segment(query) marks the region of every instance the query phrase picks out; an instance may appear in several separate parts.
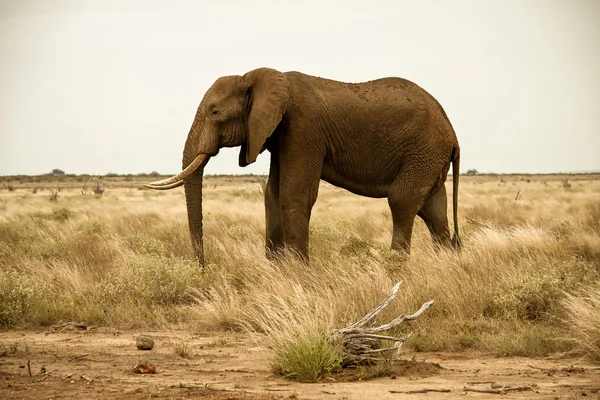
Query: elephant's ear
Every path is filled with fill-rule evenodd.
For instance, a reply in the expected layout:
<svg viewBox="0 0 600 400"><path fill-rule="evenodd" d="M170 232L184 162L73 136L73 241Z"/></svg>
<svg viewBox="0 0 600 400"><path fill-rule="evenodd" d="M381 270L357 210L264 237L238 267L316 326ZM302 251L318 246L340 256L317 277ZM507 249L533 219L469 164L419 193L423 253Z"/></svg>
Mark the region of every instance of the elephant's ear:
<svg viewBox="0 0 600 400"><path fill-rule="evenodd" d="M243 77L245 82L249 85L248 93L250 103L247 126L247 143L243 145L240 153L239 162L240 166L245 166L254 162L263 148L266 140L272 135L287 109L289 94L287 80L284 74L273 69L265 68L261 68L249 72Z"/></svg>

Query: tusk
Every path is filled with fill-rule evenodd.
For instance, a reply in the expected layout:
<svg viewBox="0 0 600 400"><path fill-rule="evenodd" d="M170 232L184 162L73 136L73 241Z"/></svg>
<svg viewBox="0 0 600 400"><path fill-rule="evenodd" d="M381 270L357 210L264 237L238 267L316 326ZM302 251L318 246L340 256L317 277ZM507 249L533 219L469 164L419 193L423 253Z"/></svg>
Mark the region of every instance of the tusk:
<svg viewBox="0 0 600 400"><path fill-rule="evenodd" d="M191 164L178 174L170 178L158 181L152 182L144 186L154 189L168 189L176 187L180 185L184 179L191 175L194 171L200 167L205 165L210 157L209 155L205 154L199 154L192 162Z"/></svg>
<svg viewBox="0 0 600 400"><path fill-rule="evenodd" d="M160 190L166 190L178 187L184 184L183 180L182 180L174 183L161 186L155 186L152 184L144 184L144 186L151 189Z"/></svg>

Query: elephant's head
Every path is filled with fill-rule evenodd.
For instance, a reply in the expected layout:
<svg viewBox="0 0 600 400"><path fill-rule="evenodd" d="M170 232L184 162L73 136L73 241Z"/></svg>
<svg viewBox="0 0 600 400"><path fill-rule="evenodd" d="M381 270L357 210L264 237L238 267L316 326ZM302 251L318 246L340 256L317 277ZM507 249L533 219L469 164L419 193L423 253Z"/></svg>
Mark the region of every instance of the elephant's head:
<svg viewBox="0 0 600 400"><path fill-rule="evenodd" d="M275 130L287 108L289 95L287 81L284 74L273 69L261 68L249 72L243 76L227 76L219 78L206 93L199 106L184 147L182 172L170 178L148 184L146 187L159 190L171 189L183 185L185 190L189 226L194 254L200 263L204 265L202 221L202 180L203 170L210 157L216 155L221 147L241 146L239 161L240 166L245 166L254 162L264 147L266 140Z"/></svg>

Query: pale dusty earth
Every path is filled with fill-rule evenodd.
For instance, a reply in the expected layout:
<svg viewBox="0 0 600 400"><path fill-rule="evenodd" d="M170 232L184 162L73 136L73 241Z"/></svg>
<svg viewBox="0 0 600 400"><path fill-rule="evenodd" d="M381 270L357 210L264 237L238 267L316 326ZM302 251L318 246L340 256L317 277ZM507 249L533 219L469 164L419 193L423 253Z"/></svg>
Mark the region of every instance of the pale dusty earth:
<svg viewBox="0 0 600 400"><path fill-rule="evenodd" d="M543 399L600 399L600 366L578 358L529 358L513 357L499 358L471 351L458 353L401 353L402 365L398 367L396 375L367 380L353 381L361 373L355 370L329 376L318 383L299 383L271 374L268 364L269 351L264 344L247 334L179 331L123 331L104 327L79 329L75 324L64 324L42 331L0 331L0 399L219 399L378 399L462 399L466 398ZM146 334L156 342L152 351L141 351L136 348L136 337ZM137 374L131 371L140 361L156 365L156 374ZM188 358L183 358L175 353L176 345L186 344L192 351ZM492 393L465 391L465 387L481 390L492 390Z"/></svg>

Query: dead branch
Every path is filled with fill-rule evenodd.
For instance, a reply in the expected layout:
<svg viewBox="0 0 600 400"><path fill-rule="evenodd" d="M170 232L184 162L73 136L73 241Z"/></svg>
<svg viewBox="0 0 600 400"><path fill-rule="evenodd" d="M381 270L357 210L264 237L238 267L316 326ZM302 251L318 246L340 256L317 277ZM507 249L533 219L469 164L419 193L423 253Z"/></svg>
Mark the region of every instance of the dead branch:
<svg viewBox="0 0 600 400"><path fill-rule="evenodd" d="M496 389L478 388L474 387L464 386L463 390L469 392L487 393L492 394L504 394L507 393L500 389Z"/></svg>
<svg viewBox="0 0 600 400"><path fill-rule="evenodd" d="M507 391L505 392L514 391L532 391L533 389L532 387L528 386L520 386L516 387L505 387L501 390Z"/></svg>
<svg viewBox="0 0 600 400"><path fill-rule="evenodd" d="M435 301L431 300L423 304L419 310L412 314L403 314L386 324L378 326L365 327L370 322L396 298L401 282L398 282L392 289L390 296L384 300L376 307L359 320L351 324L347 327L334 331L331 335L331 339L340 342L344 349L344 356L343 365L356 365L376 363L382 359L376 355L398 349L413 333L410 333L403 337L398 337L380 334L393 328L406 321L414 320L423 314ZM381 343L385 341L393 342L392 346L385 346Z"/></svg>
<svg viewBox="0 0 600 400"><path fill-rule="evenodd" d="M498 385L496 389L492 383L492 388L479 388L468 386L464 386L463 390L468 392L469 391L474 392L494 394L500 394L502 395L512 391L530 391L534 389L530 386L522 386L514 387Z"/></svg>
<svg viewBox="0 0 600 400"><path fill-rule="evenodd" d="M452 390L443 388L439 389L435 388L422 388L424 389L420 389L404 391L391 390L388 392L392 393L399 394L401 393L406 394L416 394L432 392L446 393L451 392L451 391Z"/></svg>
<svg viewBox="0 0 600 400"><path fill-rule="evenodd" d="M90 355L88 354L90 353L85 353L87 354L78 355L80 356L75 356L71 358L68 359L68 361L73 361L79 359L84 358Z"/></svg>

